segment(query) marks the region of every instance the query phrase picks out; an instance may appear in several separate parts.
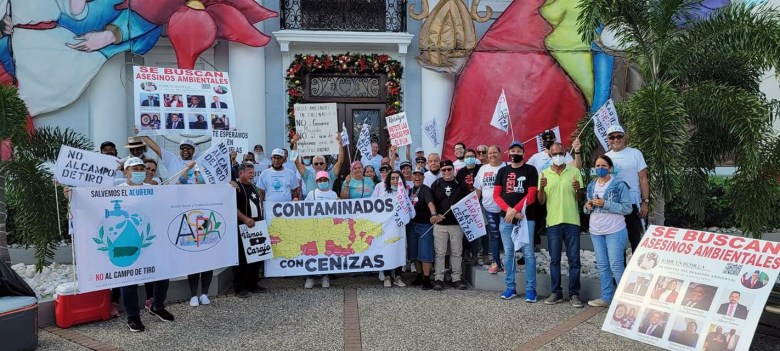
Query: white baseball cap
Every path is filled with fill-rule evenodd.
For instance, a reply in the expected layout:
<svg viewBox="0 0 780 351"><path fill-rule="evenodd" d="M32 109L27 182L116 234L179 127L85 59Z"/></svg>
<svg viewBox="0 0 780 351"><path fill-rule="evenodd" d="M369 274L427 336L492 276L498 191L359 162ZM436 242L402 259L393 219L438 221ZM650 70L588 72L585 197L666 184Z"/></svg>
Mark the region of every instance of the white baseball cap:
<svg viewBox="0 0 780 351"><path fill-rule="evenodd" d="M124 163L124 168L126 168L139 165L145 165L144 161L141 159L137 157L129 157Z"/></svg>
<svg viewBox="0 0 780 351"><path fill-rule="evenodd" d="M623 128L619 125L611 125L607 130L607 135L614 133L618 133L625 134L625 132Z"/></svg>
<svg viewBox="0 0 780 351"><path fill-rule="evenodd" d="M419 152L423 152L424 154L424 149L422 147L418 147L417 149L416 147L415 153Z"/></svg>
<svg viewBox="0 0 780 351"><path fill-rule="evenodd" d="M195 142L191 139L183 139L180 143L180 147L186 145L193 146L191 147L195 148Z"/></svg>
<svg viewBox="0 0 780 351"><path fill-rule="evenodd" d="M279 156L284 157L285 155L283 150L279 148L275 148L277 149L273 149L272 154L272 156Z"/></svg>

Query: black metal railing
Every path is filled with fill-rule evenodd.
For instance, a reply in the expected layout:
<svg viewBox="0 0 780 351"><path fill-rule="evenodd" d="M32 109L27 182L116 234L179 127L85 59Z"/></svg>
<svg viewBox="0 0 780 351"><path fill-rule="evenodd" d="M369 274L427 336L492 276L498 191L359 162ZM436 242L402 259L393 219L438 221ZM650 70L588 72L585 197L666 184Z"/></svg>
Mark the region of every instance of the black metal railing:
<svg viewBox="0 0 780 351"><path fill-rule="evenodd" d="M406 32L406 0L280 0L281 14L281 29L323 30L342 31L389 32Z"/></svg>

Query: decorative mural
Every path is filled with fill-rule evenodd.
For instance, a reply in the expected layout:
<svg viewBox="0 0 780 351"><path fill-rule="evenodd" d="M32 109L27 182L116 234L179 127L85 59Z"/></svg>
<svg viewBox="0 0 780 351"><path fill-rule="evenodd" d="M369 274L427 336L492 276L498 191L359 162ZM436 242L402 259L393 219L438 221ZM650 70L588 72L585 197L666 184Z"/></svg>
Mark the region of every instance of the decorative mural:
<svg viewBox="0 0 780 351"><path fill-rule="evenodd" d="M256 29L253 24L279 15L249 0L0 0L1 33L0 44L0 83L17 85L21 96L33 116L61 109L76 100L84 91L105 62L114 55L125 52L142 55L154 47L165 30L175 50L179 68L193 68L197 57L219 39L238 42L257 47L266 45L271 39Z"/></svg>

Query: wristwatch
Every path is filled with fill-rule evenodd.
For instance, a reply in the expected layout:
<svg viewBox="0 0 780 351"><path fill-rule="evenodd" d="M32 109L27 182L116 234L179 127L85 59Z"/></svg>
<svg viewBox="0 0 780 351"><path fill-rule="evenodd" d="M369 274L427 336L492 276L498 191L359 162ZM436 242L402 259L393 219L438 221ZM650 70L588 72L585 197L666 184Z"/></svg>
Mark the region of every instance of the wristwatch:
<svg viewBox="0 0 780 351"><path fill-rule="evenodd" d="M642 202L644 203L648 203L651 201L648 199L643 199Z"/></svg>

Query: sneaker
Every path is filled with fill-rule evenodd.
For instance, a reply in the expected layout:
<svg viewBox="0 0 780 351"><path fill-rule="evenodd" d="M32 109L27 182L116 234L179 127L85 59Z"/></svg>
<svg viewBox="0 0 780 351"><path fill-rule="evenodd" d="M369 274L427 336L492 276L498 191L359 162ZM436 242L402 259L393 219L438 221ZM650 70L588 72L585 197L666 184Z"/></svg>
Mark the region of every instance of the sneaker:
<svg viewBox="0 0 780 351"><path fill-rule="evenodd" d="M330 286L329 277L325 276L323 276L321 280L321 287L324 288L329 288Z"/></svg>
<svg viewBox="0 0 780 351"><path fill-rule="evenodd" d="M141 332L145 331L145 327L141 321L140 317L138 316L134 316L136 317L132 317L128 318L128 320L127 324L131 332Z"/></svg>
<svg viewBox="0 0 780 351"><path fill-rule="evenodd" d="M117 317L120 315L119 308L119 304L117 303L112 303L111 308L110 314L112 318Z"/></svg>
<svg viewBox="0 0 780 351"><path fill-rule="evenodd" d="M194 297L191 297L189 304L192 307L197 307L200 305L199 300L200 299L196 296L192 296Z"/></svg>
<svg viewBox="0 0 780 351"><path fill-rule="evenodd" d="M384 284L383 282L384 287L388 287L386 288L392 287L392 283L391 278L390 276L385 276L384 279Z"/></svg>
<svg viewBox="0 0 780 351"><path fill-rule="evenodd" d="M250 292L253 293L263 293L267 292L267 289L261 286L258 285L251 289L250 288Z"/></svg>
<svg viewBox="0 0 780 351"><path fill-rule="evenodd" d="M152 309L149 312L151 315L156 316L162 321L165 322L170 322L174 321L174 316L167 311L167 310L163 308L158 310Z"/></svg>
<svg viewBox="0 0 780 351"><path fill-rule="evenodd" d="M433 284L431 284L430 279L424 279L422 283L422 290L430 290L434 288Z"/></svg>
<svg viewBox="0 0 780 351"><path fill-rule="evenodd" d="M251 294L249 290L242 290L236 293L235 292L235 296L241 298L247 298L251 296Z"/></svg>
<svg viewBox="0 0 780 351"><path fill-rule="evenodd" d="M210 300L206 294L202 294L199 299L201 305L208 305L210 304Z"/></svg>
<svg viewBox="0 0 780 351"><path fill-rule="evenodd" d="M423 285L424 281L423 275L422 274L418 274L416 278L410 283L410 285L415 286Z"/></svg>
<svg viewBox="0 0 780 351"><path fill-rule="evenodd" d="M148 298L150 299L146 299L145 304L145 309L148 311L150 311L153 303L153 298Z"/></svg>
<svg viewBox="0 0 780 351"><path fill-rule="evenodd" d="M499 270L499 267L495 262L491 264L488 270L488 273L493 274L497 274Z"/></svg>
<svg viewBox="0 0 780 351"><path fill-rule="evenodd" d="M563 300L560 295L556 293L552 293L548 298L544 300L544 303L548 305L554 305L559 303L563 301Z"/></svg>
<svg viewBox="0 0 780 351"><path fill-rule="evenodd" d="M500 298L506 300L510 300L516 297L517 297L516 290L507 288L504 293L500 295Z"/></svg>
<svg viewBox="0 0 780 351"><path fill-rule="evenodd" d="M537 294L535 290L527 290L525 294L525 299L524 301L528 303L533 303L537 302Z"/></svg>
<svg viewBox="0 0 780 351"><path fill-rule="evenodd" d="M306 278L305 281L304 288L307 289L312 289L314 284L313 279L311 278Z"/></svg>
<svg viewBox="0 0 780 351"><path fill-rule="evenodd" d="M572 306L576 308L580 308L584 307L584 303L580 300L578 295L572 295L570 298L570 302Z"/></svg>
<svg viewBox="0 0 780 351"><path fill-rule="evenodd" d="M588 300L588 305L594 307L609 307L609 303L608 303L601 299L597 299L589 301Z"/></svg>
<svg viewBox="0 0 780 351"><path fill-rule="evenodd" d="M474 265L476 265L480 266L485 265L486 259L484 258L480 258L476 261L478 262Z"/></svg>
<svg viewBox="0 0 780 351"><path fill-rule="evenodd" d="M403 281L401 276L396 276L394 279L393 283L397 286L400 287L406 287L406 285Z"/></svg>
<svg viewBox="0 0 780 351"><path fill-rule="evenodd" d="M459 281L453 283L454 287L459 290L467 290L468 286L466 284L463 280L459 280Z"/></svg>
<svg viewBox="0 0 780 351"><path fill-rule="evenodd" d="M443 282L438 280L436 280L433 284L432 289L435 291L442 291L443 289L443 285L442 287Z"/></svg>

